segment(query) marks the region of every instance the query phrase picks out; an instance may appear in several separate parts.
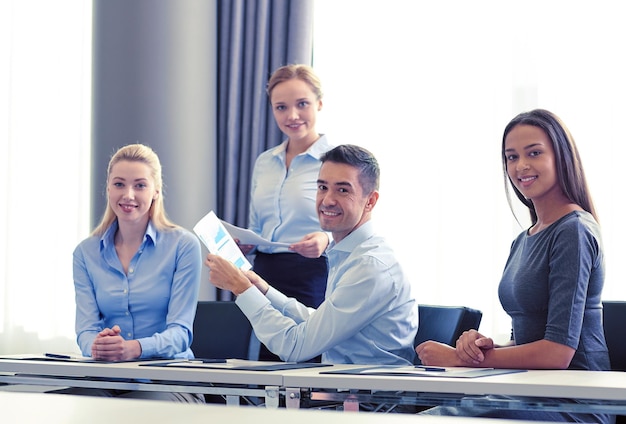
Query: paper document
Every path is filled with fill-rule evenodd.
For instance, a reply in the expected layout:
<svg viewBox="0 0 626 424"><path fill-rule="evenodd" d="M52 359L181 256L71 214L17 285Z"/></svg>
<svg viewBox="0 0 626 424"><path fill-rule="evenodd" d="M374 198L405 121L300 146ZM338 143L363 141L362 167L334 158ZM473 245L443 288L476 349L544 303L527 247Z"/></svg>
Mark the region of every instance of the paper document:
<svg viewBox="0 0 626 424"><path fill-rule="evenodd" d="M237 363L230 359L221 363L207 363L200 360L178 360L167 362L139 364L143 366L158 367L187 368L212 369L248 370L249 371L271 371L320 367L331 367L331 364L317 363L307 363L281 362L277 363L268 361L249 361L243 364Z"/></svg>
<svg viewBox="0 0 626 424"><path fill-rule="evenodd" d="M158 357L146 358L136 358L128 360L108 361L95 359L91 357L86 357L78 355L61 353L46 353L42 355L16 355L0 356L0 360L12 360L35 361L58 362L70 362L93 363L107 364L111 363L132 362L161 362L165 360L171 360L171 358Z"/></svg>
<svg viewBox="0 0 626 424"><path fill-rule="evenodd" d="M323 374L344 374L359 375L382 376L404 376L427 377L469 378L473 378L494 375L524 372L526 370L514 369L474 368L455 367L447 368L420 366L390 366L383 365L372 367L343 369L320 372Z"/></svg>
<svg viewBox="0 0 626 424"><path fill-rule="evenodd" d="M242 270L250 270L252 266L238 246L221 221L217 217L213 211L211 211L206 215L194 226L193 230L209 251L210 253L218 255L228 260Z"/></svg>
<svg viewBox="0 0 626 424"><path fill-rule="evenodd" d="M225 221L221 221L224 225L227 230L234 239L238 239L240 244L255 245L260 245L278 247L288 247L290 243L272 242L260 236L251 230L235 226Z"/></svg>

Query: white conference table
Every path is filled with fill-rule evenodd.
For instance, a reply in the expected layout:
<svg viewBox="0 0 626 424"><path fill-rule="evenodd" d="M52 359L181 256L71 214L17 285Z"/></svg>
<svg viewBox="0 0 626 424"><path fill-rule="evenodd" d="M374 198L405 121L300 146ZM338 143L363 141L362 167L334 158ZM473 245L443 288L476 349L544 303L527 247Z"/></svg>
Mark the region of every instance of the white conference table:
<svg viewBox="0 0 626 424"><path fill-rule="evenodd" d="M278 371L255 371L224 369L205 369L152 366L147 365L171 362L170 360L108 363L104 362L72 362L56 361L43 358L41 354L31 355L8 355L0 358L0 382L11 384L63 387L76 387L129 390L180 392L220 395L225 396L227 405L239 405L240 397L255 397L264 398L267 407L278 407L279 399L279 390L282 385L282 373ZM241 366L266 365L267 363L233 359L228 361L228 366ZM32 360L23 358L39 358Z"/></svg>
<svg viewBox="0 0 626 424"><path fill-rule="evenodd" d="M463 424L477 423L476 419L461 417L433 417L402 414L358 414L348 413L344 414L333 411L324 411L250 408L251 407L231 408L225 406L192 404L147 400L125 399L45 394L0 392L0 407L2 422L13 423L80 424L87 422L91 424L131 424L147 422L152 424L167 423L204 424L214 422L269 424L318 424L322 422L326 424L379 424L383 422L389 424L442 424L446 423ZM497 420L491 419L492 424L522 424L528 421Z"/></svg>
<svg viewBox="0 0 626 424"><path fill-rule="evenodd" d="M283 381L287 399L292 398L294 403L301 398L350 402L395 403L399 404L430 405L483 406L511 409L534 409L579 412L599 412L626 415L626 373L611 371L537 370L472 378L427 377L376 375L327 374L325 369L305 369L299 370L283 371ZM364 368L357 365L334 365L332 371ZM500 398L500 396L515 397L514 401ZM489 395L494 395L494 399L485 399Z"/></svg>
<svg viewBox="0 0 626 424"><path fill-rule="evenodd" d="M15 355L0 357L0 382L11 384L51 386L90 387L131 390L172 391L221 395L225 397L228 405L240 405L240 397L256 397L264 399L266 407L279 407L279 397L284 397L287 409L311 405L303 400L344 402L344 410L357 409L360 402L392 404L482 406L511 409L536 409L578 412L601 412L626 415L626 373L606 371L533 370L517 373L470 378L326 374L331 370L348 370L363 367L358 365L335 365L326 367L268 371L150 366L145 362L100 363L96 362L65 362L22 359L38 355ZM270 363L239 360L230 360L224 366L246 366ZM512 396L520 398L513 401L503 400L494 396ZM492 394L495 398L484 398Z"/></svg>

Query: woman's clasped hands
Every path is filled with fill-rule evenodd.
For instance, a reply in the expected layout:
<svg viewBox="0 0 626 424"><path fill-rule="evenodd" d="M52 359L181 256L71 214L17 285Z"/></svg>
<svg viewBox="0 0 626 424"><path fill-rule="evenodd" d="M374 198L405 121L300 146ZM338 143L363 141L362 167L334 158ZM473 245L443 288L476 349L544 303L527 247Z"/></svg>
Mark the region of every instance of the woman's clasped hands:
<svg viewBox="0 0 626 424"><path fill-rule="evenodd" d="M120 335L121 331L119 325L115 325L111 328L106 328L99 332L92 345L91 351L93 359L108 361L119 361L135 359L141 356L141 346L137 340L126 340Z"/></svg>
<svg viewBox="0 0 626 424"><path fill-rule="evenodd" d="M464 332L456 342L456 347L452 347L445 344L434 341L427 341L422 343L415 348L416 352L423 365L455 366L464 367L480 366L485 359L485 355L487 351L496 347L492 339L484 336L477 331L472 329Z"/></svg>

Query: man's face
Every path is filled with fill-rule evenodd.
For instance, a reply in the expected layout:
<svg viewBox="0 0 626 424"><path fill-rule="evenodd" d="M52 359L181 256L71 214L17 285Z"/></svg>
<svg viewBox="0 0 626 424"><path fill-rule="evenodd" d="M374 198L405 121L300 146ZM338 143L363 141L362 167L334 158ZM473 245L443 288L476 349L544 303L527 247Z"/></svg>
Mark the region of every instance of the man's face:
<svg viewBox="0 0 626 424"><path fill-rule="evenodd" d="M319 174L316 205L321 228L326 231L331 231L336 242L340 241L363 223L369 219L369 213L375 203L376 192L365 195L359 181L359 170L349 165L327 161L322 164Z"/></svg>

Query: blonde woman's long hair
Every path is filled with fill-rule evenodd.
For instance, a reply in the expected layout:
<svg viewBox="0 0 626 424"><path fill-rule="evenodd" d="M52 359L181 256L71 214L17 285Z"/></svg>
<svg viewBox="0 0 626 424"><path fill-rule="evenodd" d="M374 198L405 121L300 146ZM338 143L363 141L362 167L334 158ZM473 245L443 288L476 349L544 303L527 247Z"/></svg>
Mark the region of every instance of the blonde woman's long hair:
<svg viewBox="0 0 626 424"><path fill-rule="evenodd" d="M107 188L113 166L121 161L140 162L145 164L149 167L155 186L156 191L160 194L152 202L149 212L150 219L155 227L159 230L175 229L177 225L170 221L165 212L163 200L163 192L162 169L160 161L156 153L148 146L141 144L130 144L121 148L112 156L107 169ZM116 216L109 202L109 198L107 194L107 205L101 221L91 234L94 236L102 236L115 220Z"/></svg>

